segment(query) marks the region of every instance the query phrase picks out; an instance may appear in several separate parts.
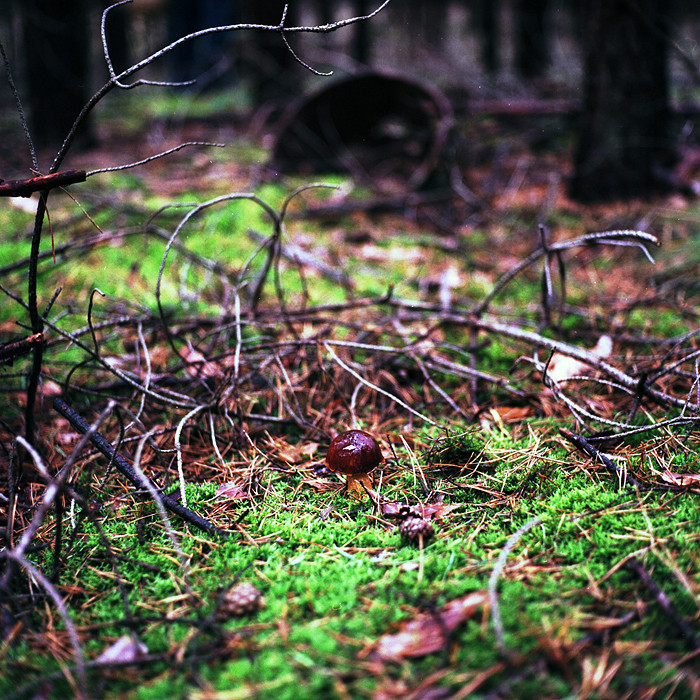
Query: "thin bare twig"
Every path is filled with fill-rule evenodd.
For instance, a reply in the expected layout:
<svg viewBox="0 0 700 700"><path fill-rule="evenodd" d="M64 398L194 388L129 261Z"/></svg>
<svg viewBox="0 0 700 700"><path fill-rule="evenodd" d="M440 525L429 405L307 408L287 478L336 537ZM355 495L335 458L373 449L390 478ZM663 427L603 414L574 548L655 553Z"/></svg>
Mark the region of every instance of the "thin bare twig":
<svg viewBox="0 0 700 700"><path fill-rule="evenodd" d="M503 548L500 552L489 579L488 586L488 591L492 623L498 646L504 656L510 655L506 642L497 589L499 580L503 572L508 556L525 533L542 522L542 517L538 516L529 520L510 536Z"/></svg>
<svg viewBox="0 0 700 700"><path fill-rule="evenodd" d="M8 558L26 570L29 575L42 587L53 602L66 627L73 649L73 655L79 682L80 698L89 698L89 691L84 654L78 633L62 597L53 585L38 567L13 550L4 550L0 555Z"/></svg>
<svg viewBox="0 0 700 700"><path fill-rule="evenodd" d="M644 489L648 488L632 476L618 468L607 455L601 452L583 437L565 429L560 429L560 434L566 439L594 460L604 465L608 471L618 482L621 489L627 482L637 489Z"/></svg>
<svg viewBox="0 0 700 700"><path fill-rule="evenodd" d="M199 405L194 408L183 417L179 422L175 433L174 440L176 451L180 493L182 503L185 508L187 507L187 500L185 488L185 480L183 466L182 450L180 443L180 437L185 424L195 415L207 407L203 405Z"/></svg>
<svg viewBox="0 0 700 700"><path fill-rule="evenodd" d="M444 427L410 406L396 396L364 378L339 358L329 343L324 342L323 345L334 361L338 364L346 371L365 385L384 395L391 400L404 408L414 415L420 418L430 424L439 427Z"/></svg>
<svg viewBox="0 0 700 700"><path fill-rule="evenodd" d="M224 143L194 141L183 143L177 146L157 154L148 157L138 161L118 166L108 167L89 171L85 174L89 177L100 173L126 170L143 165L179 151L186 147L195 146L226 147Z"/></svg>
<svg viewBox="0 0 700 700"><path fill-rule="evenodd" d="M123 82L128 78L172 51L183 44L211 34L250 30L292 33L328 33L361 21L369 20L383 10L391 0L386 0L374 11L366 15L349 18L331 24L315 26L284 27L280 25L240 24L211 27L187 34L127 68L118 75L113 67L106 42L105 24L108 13L121 5L129 4L133 0L123 0L106 8L103 13L101 28L104 56L111 77L88 101L77 116L57 154L50 169L51 173L56 172L65 158L79 130L96 105L110 92L116 88L131 89L144 84L179 85L190 85L192 81L177 83L160 83L141 79L129 84Z"/></svg>
<svg viewBox="0 0 700 700"><path fill-rule="evenodd" d="M658 604L664 612L673 622L681 632L690 646L695 650L700 649L700 639L692 628L679 613L668 597L654 580L651 575L636 557L634 557L626 561L625 566L636 574L652 594Z"/></svg>
<svg viewBox="0 0 700 700"><path fill-rule="evenodd" d="M563 342L547 338L534 332L512 325L478 319L474 319L473 323L476 327L525 342L536 347L543 347L577 359L604 373L613 378L623 386L635 390L638 385L638 380L628 375L602 359L596 353ZM661 403L667 403L681 408L688 405L685 399L671 396L658 390L647 387L646 392L648 396ZM700 406L691 405L696 411Z"/></svg>
<svg viewBox="0 0 700 700"><path fill-rule="evenodd" d="M593 245L603 244L616 245L624 243L640 248L653 263L646 247L648 245L660 245L657 237L642 231L628 230L617 230L607 232L593 233L568 241L548 245L546 249L543 245L532 253L520 263L500 277L493 286L490 292L472 309L473 313L479 316L486 312L494 297L515 277L533 264L541 257L554 253L559 255L564 251L583 246L589 247Z"/></svg>

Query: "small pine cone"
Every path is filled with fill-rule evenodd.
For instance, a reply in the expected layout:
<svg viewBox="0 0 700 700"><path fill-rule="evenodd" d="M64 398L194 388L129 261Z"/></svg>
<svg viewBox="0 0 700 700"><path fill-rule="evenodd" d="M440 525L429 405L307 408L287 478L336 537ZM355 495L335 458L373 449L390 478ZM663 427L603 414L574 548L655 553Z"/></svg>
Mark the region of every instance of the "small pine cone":
<svg viewBox="0 0 700 700"><path fill-rule="evenodd" d="M224 618L243 615L255 612L262 606L262 600L260 592L253 584L246 582L242 582L232 587L226 594L219 609L219 617Z"/></svg>
<svg viewBox="0 0 700 700"><path fill-rule="evenodd" d="M432 525L429 521L419 517L409 517L402 521L399 527L400 534L411 542L417 542L422 534L424 541L430 539L434 534L434 529Z"/></svg>

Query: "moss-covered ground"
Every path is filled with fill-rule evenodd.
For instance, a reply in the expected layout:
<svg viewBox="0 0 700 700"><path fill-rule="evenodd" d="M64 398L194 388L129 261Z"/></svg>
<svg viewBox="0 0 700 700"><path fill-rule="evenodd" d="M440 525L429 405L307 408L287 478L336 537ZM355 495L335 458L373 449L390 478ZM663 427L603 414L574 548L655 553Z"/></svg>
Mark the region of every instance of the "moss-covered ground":
<svg viewBox="0 0 700 700"><path fill-rule="evenodd" d="M473 696L561 697L575 694L587 682L603 696L632 697L651 691L691 698L694 689L674 672L688 652L687 641L625 562L634 557L644 562L680 614L690 621L697 616L700 513L697 494L626 490L574 456L546 423L509 431L501 427L485 435L483 451L470 457L461 477L442 478L446 463L428 470L425 477L445 508L435 538L421 547L402 541L394 522L369 502L350 498L328 478L311 487L304 464L284 472L261 472L258 494L235 502L215 497L215 483L187 487L190 508L238 524L229 540L221 543L177 527L181 552L177 552L152 508L125 502L100 519L101 527L120 555L115 569L94 526L87 522L79 526L58 585L73 609L90 657L129 630L125 599L136 623L131 627L155 658L146 668L108 673L109 693L144 698L167 697L327 697L406 693L432 678L431 686L452 693L480 678ZM452 600L486 588L494 561L511 534L536 515L542 522L522 536L508 561L499 588L500 608L512 664L504 668L486 606L452 634L441 652L395 662L375 657L376 641L422 611L435 609ZM50 673L54 697L72 695L59 669L72 663L58 619L54 630L4 650L3 697L32 677ZM265 607L250 617L204 625L222 587L238 578L255 583L264 596ZM410 502L421 500L410 469L394 463L386 467L386 499ZM647 467L631 466L647 475L674 451L671 446ZM31 558L50 569L49 553ZM698 442L685 453L697 463ZM174 671L172 652L182 668Z"/></svg>

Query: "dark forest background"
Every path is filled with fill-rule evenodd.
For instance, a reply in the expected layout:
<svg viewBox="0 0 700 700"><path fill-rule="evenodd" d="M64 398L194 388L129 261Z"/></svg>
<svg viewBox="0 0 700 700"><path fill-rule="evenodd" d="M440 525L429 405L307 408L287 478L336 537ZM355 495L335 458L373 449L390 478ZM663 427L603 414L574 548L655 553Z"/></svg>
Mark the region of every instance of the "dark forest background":
<svg viewBox="0 0 700 700"><path fill-rule="evenodd" d="M693 132L698 109L693 100L700 83L697 55L700 32L700 10L695 2L569 0L557 3L546 0L450 1L397 0L373 20L329 35L299 34L288 36L295 53L319 71L334 70L336 76L370 67L421 79L447 91L457 111L478 108L485 100L568 99L554 108L582 112L572 194L582 201L643 195L657 188L678 157L679 137ZM107 79L98 29L104 3L91 0L56 2L49 0L11 0L0 20L3 35L11 37L9 52L21 93L26 96L32 132L39 146L57 147L84 102ZM297 62L276 33L234 32L192 41L145 70L142 77L154 80L198 80L189 91L203 91L243 85L255 104L286 102L323 80ZM111 12L105 30L116 71L183 34L206 27L239 22L274 25L280 22L284 6L280 0L212 2L188 0L140 0ZM375 9L367 0L352 2L301 0L289 3L285 26L324 24ZM4 162L21 165L14 143L22 147L9 91L4 93L2 128ZM83 133L82 144L93 143L94 134Z"/></svg>

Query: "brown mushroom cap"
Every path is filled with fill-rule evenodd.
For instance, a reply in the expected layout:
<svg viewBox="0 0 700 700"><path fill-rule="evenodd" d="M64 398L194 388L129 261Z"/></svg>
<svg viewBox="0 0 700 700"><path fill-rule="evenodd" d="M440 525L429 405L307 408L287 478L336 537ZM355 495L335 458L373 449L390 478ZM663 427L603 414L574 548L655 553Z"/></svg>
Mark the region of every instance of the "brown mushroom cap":
<svg viewBox="0 0 700 700"><path fill-rule="evenodd" d="M329 447L326 458L326 466L332 471L348 475L358 475L367 474L376 468L384 459L378 442L371 434L360 430L351 430L339 434L332 441Z"/></svg>

